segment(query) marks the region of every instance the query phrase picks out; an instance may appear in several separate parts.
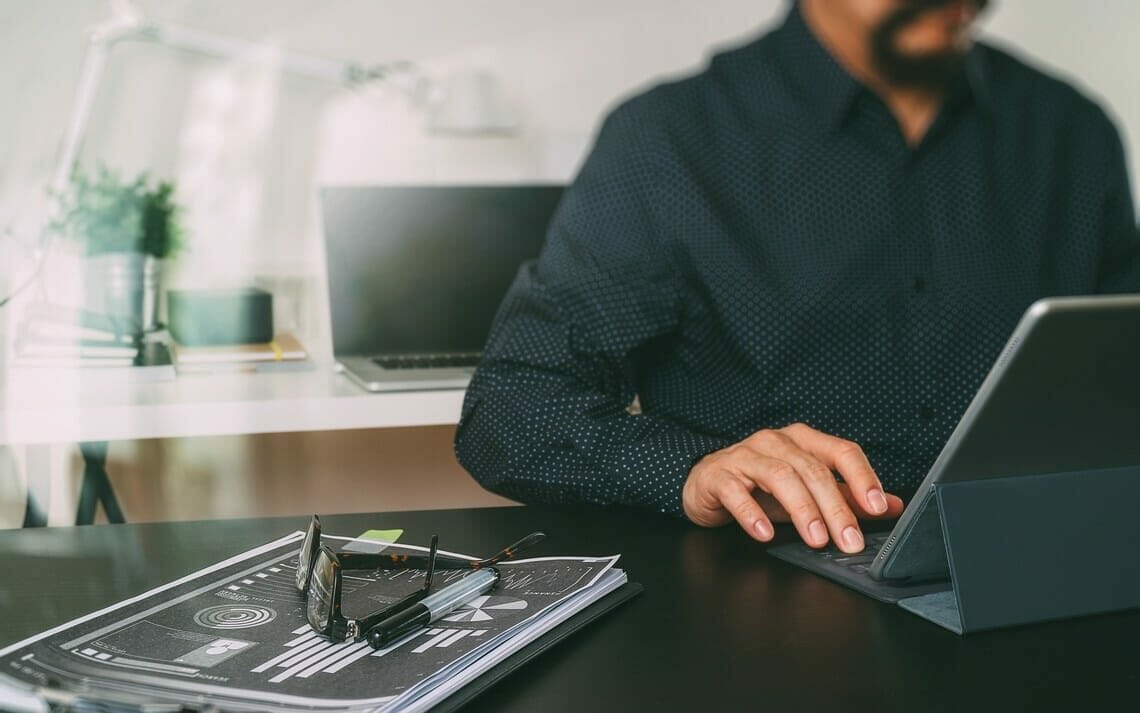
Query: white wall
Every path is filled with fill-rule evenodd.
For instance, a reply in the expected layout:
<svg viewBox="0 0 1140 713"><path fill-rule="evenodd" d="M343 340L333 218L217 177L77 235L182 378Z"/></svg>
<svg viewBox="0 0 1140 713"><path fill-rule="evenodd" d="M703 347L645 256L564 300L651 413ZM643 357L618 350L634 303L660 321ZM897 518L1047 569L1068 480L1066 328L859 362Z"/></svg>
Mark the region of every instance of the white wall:
<svg viewBox="0 0 1140 713"><path fill-rule="evenodd" d="M565 180L574 174L601 115L621 97L663 76L699 67L713 46L750 36L784 12L783 0L643 0L555 2L548 0L422 0L418 2L262 0L139 0L144 13L154 19L264 42L269 53L282 48L328 58L366 63L412 58L435 77L463 67L489 69L500 81L524 128L516 138L434 138L421 129L423 119L400 94L379 88L352 91L282 74L256 62L207 60L142 42L116 48L96 101L82 163L102 162L127 174L145 170L178 179L193 247L170 276L174 284L203 285L270 277L283 298L294 297L292 315L321 349L327 349L320 228L312 188L321 183ZM44 208L43 189L55 163L83 57L83 29L110 14L104 0L0 1L0 181L0 231L9 226L19 241ZM1133 146L1140 136L1140 97L1135 87L1140 58L1133 36L1140 25L1140 4L1132 0L1069 1L998 0L987 25L994 35L1079 81L1110 106ZM17 265L26 261L11 239L0 241L0 264Z"/></svg>

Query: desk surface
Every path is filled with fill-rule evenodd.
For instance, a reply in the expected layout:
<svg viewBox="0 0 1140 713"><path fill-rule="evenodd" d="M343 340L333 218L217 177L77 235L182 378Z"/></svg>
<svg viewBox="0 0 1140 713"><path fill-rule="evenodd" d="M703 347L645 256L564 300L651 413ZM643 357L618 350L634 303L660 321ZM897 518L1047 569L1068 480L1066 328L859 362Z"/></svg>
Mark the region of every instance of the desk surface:
<svg viewBox="0 0 1140 713"><path fill-rule="evenodd" d="M430 391L370 394L333 371L331 363L320 363L312 372L187 374L170 381L148 383L101 377L97 370L77 370L44 378L27 369L9 372L6 383L0 384L0 444L34 444L269 433L457 424L463 397L463 390Z"/></svg>
<svg viewBox="0 0 1140 713"><path fill-rule="evenodd" d="M488 553L522 533L543 528L550 537L534 554L623 554L622 565L646 593L542 655L476 700L472 711L747 710L769 711L1064 710L1135 709L1137 702L1136 646L1140 638L1140 613L1120 614L958 637L891 606L880 604L765 556L764 549L733 529L705 530L661 516L623 511L531 507L322 517L327 532L354 534L370 527L404 527L406 541L426 541L433 532L457 549ZM0 645L7 644L306 525L307 518L92 527L0 532Z"/></svg>

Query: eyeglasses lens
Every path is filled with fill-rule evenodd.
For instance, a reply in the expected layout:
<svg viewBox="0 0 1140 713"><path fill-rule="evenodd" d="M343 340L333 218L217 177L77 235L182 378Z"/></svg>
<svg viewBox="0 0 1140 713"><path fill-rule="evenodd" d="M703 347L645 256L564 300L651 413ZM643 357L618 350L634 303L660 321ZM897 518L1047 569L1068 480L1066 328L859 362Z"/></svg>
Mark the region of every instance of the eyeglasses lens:
<svg viewBox="0 0 1140 713"><path fill-rule="evenodd" d="M332 593L335 573L333 561L324 550L318 552L314 562L308 590L307 609L307 619L312 626L319 631L325 632L328 628L332 612Z"/></svg>

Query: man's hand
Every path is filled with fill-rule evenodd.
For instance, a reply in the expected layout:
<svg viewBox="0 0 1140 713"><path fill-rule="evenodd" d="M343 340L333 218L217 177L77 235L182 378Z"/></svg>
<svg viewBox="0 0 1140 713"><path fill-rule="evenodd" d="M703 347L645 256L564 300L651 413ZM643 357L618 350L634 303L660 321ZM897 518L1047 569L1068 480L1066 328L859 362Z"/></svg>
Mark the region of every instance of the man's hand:
<svg viewBox="0 0 1140 713"><path fill-rule="evenodd" d="M865 543L856 518L895 518L903 511L902 499L886 493L859 445L818 431L799 423L781 429L759 431L740 443L707 455L692 468L683 489L683 506L686 516L695 523L707 527L723 525L735 519L755 540L768 541L774 537L773 521L793 522L803 540L812 547L822 547L832 540L844 553L862 551ZM842 484L835 479L835 472L843 478Z"/></svg>

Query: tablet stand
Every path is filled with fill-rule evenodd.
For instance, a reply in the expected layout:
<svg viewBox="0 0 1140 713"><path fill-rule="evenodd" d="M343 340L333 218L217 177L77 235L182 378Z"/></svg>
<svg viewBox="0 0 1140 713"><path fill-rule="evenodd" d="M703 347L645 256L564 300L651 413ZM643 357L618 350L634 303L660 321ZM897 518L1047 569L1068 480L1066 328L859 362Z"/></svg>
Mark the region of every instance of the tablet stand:
<svg viewBox="0 0 1140 713"><path fill-rule="evenodd" d="M954 590L901 600L900 606L959 634L989 629L1140 607L1140 558L1134 549L1140 542L1140 465L1120 468L1013 477L940 484L935 488Z"/></svg>

